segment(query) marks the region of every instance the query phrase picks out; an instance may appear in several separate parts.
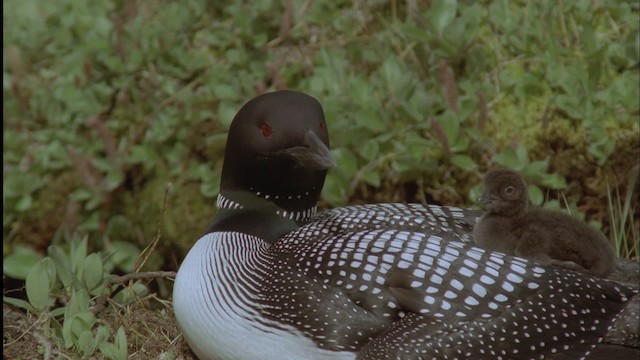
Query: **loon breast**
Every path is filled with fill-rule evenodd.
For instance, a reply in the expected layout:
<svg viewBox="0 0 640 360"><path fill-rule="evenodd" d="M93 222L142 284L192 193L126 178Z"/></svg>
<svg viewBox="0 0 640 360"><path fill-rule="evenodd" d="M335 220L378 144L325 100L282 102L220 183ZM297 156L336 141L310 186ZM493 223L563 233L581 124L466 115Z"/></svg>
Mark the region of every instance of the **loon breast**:
<svg viewBox="0 0 640 360"><path fill-rule="evenodd" d="M355 359L353 352L338 352L319 349L314 343L297 329L284 323L268 319L262 315L263 309L261 304L260 293L261 284L270 270L266 243L256 237L234 232L209 233L198 240L182 263L177 275L174 290L174 311L185 338L194 352L200 360L245 359Z"/></svg>

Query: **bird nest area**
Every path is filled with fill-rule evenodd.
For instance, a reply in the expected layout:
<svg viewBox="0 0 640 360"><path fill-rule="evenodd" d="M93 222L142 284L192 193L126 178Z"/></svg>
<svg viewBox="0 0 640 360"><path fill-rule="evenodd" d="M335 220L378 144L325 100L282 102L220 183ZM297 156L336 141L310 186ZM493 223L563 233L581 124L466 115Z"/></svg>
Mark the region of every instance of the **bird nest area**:
<svg viewBox="0 0 640 360"><path fill-rule="evenodd" d="M142 298L126 306L107 306L97 315L98 323L109 326L112 334L116 333L117 329L122 327L126 335L128 355L128 359L145 359L188 360L197 359L193 354L182 337L173 313L172 302L152 297ZM46 319L42 316L38 317L15 307L4 303L3 308L3 359L69 359L86 358L80 356L76 350L66 348L60 339L47 334L50 330L46 325ZM106 359L100 352L96 352L88 359Z"/></svg>

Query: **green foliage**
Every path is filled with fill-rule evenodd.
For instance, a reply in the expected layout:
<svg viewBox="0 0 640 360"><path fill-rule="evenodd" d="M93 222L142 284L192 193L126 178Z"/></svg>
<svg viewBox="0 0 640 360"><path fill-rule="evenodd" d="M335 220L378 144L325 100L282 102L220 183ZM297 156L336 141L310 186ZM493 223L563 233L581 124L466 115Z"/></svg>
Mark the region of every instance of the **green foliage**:
<svg viewBox="0 0 640 360"><path fill-rule="evenodd" d="M51 286L55 279L55 268L50 259L44 258L33 266L26 278L26 292L29 302L34 309L38 312L40 312L51 305L52 300L49 296L49 291L51 290Z"/></svg>
<svg viewBox="0 0 640 360"><path fill-rule="evenodd" d="M38 316L45 325L45 333L61 348L72 349L82 358L92 357L98 351L108 359L121 360L127 359L127 342L123 327L118 328L113 341L108 341L112 333L109 326L100 324L95 314L101 303L110 298L121 306L129 303L147 292L147 287L139 283L133 284L131 288L127 287L112 296L113 286L109 281L111 276L106 270L104 265L108 258L98 253L87 254L87 238L82 239L73 235L66 246L51 245L48 250L48 255L32 266L26 277L25 287L28 301L4 296L4 302L24 309ZM61 303L60 299L67 299L66 303Z"/></svg>
<svg viewBox="0 0 640 360"><path fill-rule="evenodd" d="M118 330L113 343L106 342L100 342L100 351L104 354L106 358L113 360L123 360L127 359L127 343L125 334L124 330L121 326Z"/></svg>
<svg viewBox="0 0 640 360"><path fill-rule="evenodd" d="M473 204L483 171L496 163L521 170L531 183L530 199L540 205L548 189L565 189L577 162L590 167L586 176L597 177L611 160L638 131L639 65L638 7L634 1L594 2L589 0L528 2L503 0L407 2L293 2L213 3L191 0L179 3L69 0L50 2L8 0L3 3L5 27L3 46L4 142L4 181L3 186L5 255L18 254L18 243L44 250L61 225L88 233L91 246L100 248L105 236L114 238L107 247L145 247L154 233L159 214L153 202L168 181L177 186L169 207L177 208L165 223L167 244L184 250L210 220L218 187L227 128L239 107L258 92L287 88L308 92L322 101L330 128L333 152L340 166L330 171L322 196L331 207L355 201L426 199L449 205ZM566 147L573 147L576 154L565 169L552 161ZM8 271L26 277L11 256ZM131 267L131 257L116 259L123 268ZM175 264L180 256L168 251L167 263Z"/></svg>
<svg viewBox="0 0 640 360"><path fill-rule="evenodd" d="M30 248L23 246L19 246L14 249L15 250L3 259L3 273L15 279L26 280L27 275L34 265L44 257Z"/></svg>

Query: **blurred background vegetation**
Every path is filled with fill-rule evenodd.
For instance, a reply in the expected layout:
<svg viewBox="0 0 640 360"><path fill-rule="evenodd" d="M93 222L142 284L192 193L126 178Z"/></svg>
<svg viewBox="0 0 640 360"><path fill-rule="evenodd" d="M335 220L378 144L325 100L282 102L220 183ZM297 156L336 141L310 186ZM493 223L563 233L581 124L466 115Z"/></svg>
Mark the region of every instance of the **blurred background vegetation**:
<svg viewBox="0 0 640 360"><path fill-rule="evenodd" d="M531 185L530 196L532 203L573 209L574 213L599 225L612 238L616 221L627 220L619 232L633 231L638 225L636 173L639 153L639 62L638 3L634 1L414 1L342 1L264 0L248 2L85 1L67 0L53 2L3 1L3 126L3 254L35 259L65 232L88 234L90 249L129 255L116 258L121 271L130 271L133 257L155 236L165 185L172 184L160 248L149 263L150 268L174 268L214 215L227 126L240 106L258 93L286 88L307 92L322 102L331 131L333 152L340 165L330 172L323 194L323 206L382 201L414 201L474 207L483 174L491 166L506 166L522 171ZM631 199L625 214L624 199Z"/></svg>
<svg viewBox="0 0 640 360"><path fill-rule="evenodd" d="M285 88L306 92L318 98L324 106L339 166L330 172L322 197L327 206L378 201L424 201L437 204L473 206L479 192L482 173L492 165L507 166L523 171L531 185L531 200L537 204L557 200L600 224L608 235L613 234L608 199L617 189L624 198L639 155L639 63L638 2L634 1L359 1L260 1L228 4L200 1L41 1L4 1L3 64L4 123L3 240L4 256L26 248L42 253L61 231L88 233L92 248L132 253L149 243L157 228L164 187L172 182L161 250L150 266L173 268L213 217L227 128L236 111L255 94ZM637 228L637 196L633 196L632 215L627 222Z"/></svg>
<svg viewBox="0 0 640 360"><path fill-rule="evenodd" d="M311 94L323 104L338 165L328 174L321 207L370 202L404 201L473 207L480 192L483 172L500 165L521 171L530 184L530 200L536 205L567 209L602 229L624 258L638 256L638 198L640 42L638 1L565 0L529 1L486 0L364 1L262 0L238 2L171 1L3 0L3 239L4 275L21 281L53 244L59 265L79 253L87 272L104 267L105 274L131 272L136 258L157 234L166 184L171 183L160 241L145 268L175 270L184 255L214 216L227 127L240 106L259 93L287 88ZM116 340L103 353L116 354L123 345ZM82 258L88 252L101 252L103 260ZM100 293L94 280L86 293ZM80 354L92 354L90 345Z"/></svg>

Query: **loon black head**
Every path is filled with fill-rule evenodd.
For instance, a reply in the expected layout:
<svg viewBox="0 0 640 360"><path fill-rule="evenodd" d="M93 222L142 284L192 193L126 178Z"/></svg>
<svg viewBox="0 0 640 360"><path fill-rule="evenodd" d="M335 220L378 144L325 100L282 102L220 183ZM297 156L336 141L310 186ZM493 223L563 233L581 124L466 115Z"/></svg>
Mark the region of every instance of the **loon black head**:
<svg viewBox="0 0 640 360"><path fill-rule="evenodd" d="M489 212L505 216L515 216L521 214L526 211L528 202L528 193L526 183L520 174L512 170L506 169L493 170L487 173L484 178L484 191L480 201Z"/></svg>
<svg viewBox="0 0 640 360"><path fill-rule="evenodd" d="M212 230L230 230L228 218L232 216L235 224L251 219L253 223L261 223L256 219L262 218L273 227L274 214L299 224L312 216L325 180L327 170L336 164L329 151L329 137L322 107L316 99L303 93L285 90L260 95L251 100L242 107L233 120L228 133L218 206L222 210L222 214L213 225ZM225 220L225 226L221 227L221 220Z"/></svg>

